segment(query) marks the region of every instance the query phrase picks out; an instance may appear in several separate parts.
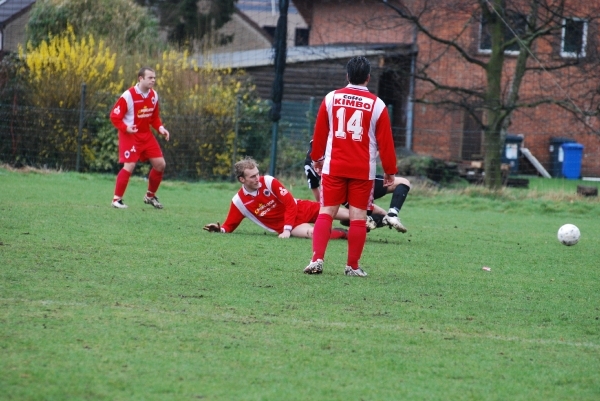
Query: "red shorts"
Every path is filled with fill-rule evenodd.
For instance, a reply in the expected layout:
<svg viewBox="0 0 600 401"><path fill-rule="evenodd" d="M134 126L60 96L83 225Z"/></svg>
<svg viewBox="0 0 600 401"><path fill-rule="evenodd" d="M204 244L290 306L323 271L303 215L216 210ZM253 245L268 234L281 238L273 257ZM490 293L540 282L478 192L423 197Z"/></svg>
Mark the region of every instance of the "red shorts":
<svg viewBox="0 0 600 401"><path fill-rule="evenodd" d="M315 223L320 211L320 204L314 201L304 200L297 200L297 205L298 209L295 222L294 223L294 227L304 223Z"/></svg>
<svg viewBox="0 0 600 401"><path fill-rule="evenodd" d="M119 131L119 163L127 163L144 162L152 158L159 158L164 156L155 137L151 132L143 133L130 134Z"/></svg>
<svg viewBox="0 0 600 401"><path fill-rule="evenodd" d="M348 202L349 205L362 210L367 210L372 207L373 199L373 180L367 180L333 176L324 173L321 177L321 204L324 206L337 206Z"/></svg>

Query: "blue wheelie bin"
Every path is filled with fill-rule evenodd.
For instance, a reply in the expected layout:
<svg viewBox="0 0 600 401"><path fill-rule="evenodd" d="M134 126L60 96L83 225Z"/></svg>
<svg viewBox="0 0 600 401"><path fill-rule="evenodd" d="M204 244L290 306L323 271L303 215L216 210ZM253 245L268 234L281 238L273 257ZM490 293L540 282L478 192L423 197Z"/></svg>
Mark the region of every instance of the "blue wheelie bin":
<svg viewBox="0 0 600 401"><path fill-rule="evenodd" d="M584 145L577 143L563 143L562 146L564 156L562 168L562 173L565 178L570 179L579 179L581 176L581 168L583 152Z"/></svg>
<svg viewBox="0 0 600 401"><path fill-rule="evenodd" d="M551 169L550 173L552 177L559 178L563 178L564 176L562 172L564 158L564 154L562 146L565 143L573 143L576 141L570 138L560 137L553 137L550 141L550 147L549 147L551 159Z"/></svg>

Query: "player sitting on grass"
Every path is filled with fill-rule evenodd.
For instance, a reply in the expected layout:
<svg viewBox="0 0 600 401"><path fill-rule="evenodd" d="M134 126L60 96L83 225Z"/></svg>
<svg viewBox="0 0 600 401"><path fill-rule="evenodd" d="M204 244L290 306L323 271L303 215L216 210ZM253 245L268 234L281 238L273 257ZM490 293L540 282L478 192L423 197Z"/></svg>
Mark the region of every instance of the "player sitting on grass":
<svg viewBox="0 0 600 401"><path fill-rule="evenodd" d="M391 229L393 228L402 233L406 233L407 229L401 222L398 216L403 204L410 189L411 185L408 179L401 177L395 177L393 184L386 186L383 185L383 175L377 175L374 181L373 196L373 200L378 199L388 194L392 194L392 198L390 202L390 207L387 212L379 206L373 204L373 209L367 211L367 229L370 230L380 227L387 226ZM320 185L321 177L313 168L310 154L312 150L312 141L311 139L305 161L304 170L308 181L308 185L317 201L320 201ZM350 221L341 221L342 225L347 225Z"/></svg>
<svg viewBox="0 0 600 401"><path fill-rule="evenodd" d="M223 225L216 223L206 224L203 229L210 232L232 233L246 217L259 226L269 231L278 233L280 238L298 237L303 238L312 238L313 232L313 226L309 223L314 223L319 215L320 204L313 201L295 199L291 193L275 178L268 175L260 176L257 162L248 157L235 164L235 173L242 186L232 200L229 212ZM347 239L347 233L345 229L333 228L330 235L330 239ZM341 209L335 219L341 220L349 218L349 210Z"/></svg>

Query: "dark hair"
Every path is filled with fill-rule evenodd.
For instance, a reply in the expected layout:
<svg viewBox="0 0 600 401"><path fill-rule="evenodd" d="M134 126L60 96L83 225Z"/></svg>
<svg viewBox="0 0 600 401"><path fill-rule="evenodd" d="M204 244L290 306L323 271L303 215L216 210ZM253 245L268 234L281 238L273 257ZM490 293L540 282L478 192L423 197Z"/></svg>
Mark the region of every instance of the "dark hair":
<svg viewBox="0 0 600 401"><path fill-rule="evenodd" d="M138 80L140 77L145 78L145 75L146 71L156 72L151 68L149 67L142 67L138 72L137 77L138 75Z"/></svg>
<svg viewBox="0 0 600 401"><path fill-rule="evenodd" d="M367 81L371 70L371 66L369 61L365 57L361 56L351 58L347 64L347 68L348 80L350 83L355 85L362 84Z"/></svg>

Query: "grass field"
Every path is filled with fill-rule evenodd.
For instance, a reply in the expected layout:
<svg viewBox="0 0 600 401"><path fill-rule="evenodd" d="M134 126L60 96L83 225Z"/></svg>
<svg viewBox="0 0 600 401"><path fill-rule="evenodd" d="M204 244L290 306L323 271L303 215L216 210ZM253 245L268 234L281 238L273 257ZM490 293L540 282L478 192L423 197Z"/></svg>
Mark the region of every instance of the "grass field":
<svg viewBox="0 0 600 401"><path fill-rule="evenodd" d="M405 236L384 228L370 232L361 263L370 276L364 279L344 276L346 241L331 241L322 276L302 275L311 253L311 241L299 239L282 240L245 221L233 235L210 234L201 230L205 223L223 220L237 184L165 182L158 193L166 209L155 210L141 202L146 184L140 177L131 180L125 199L131 208L120 211L109 207L115 177L68 173L15 172L0 168L0 400L578 400L599 400L600 392L600 201L575 197L575 181L532 179L531 190L515 189L495 194L475 188L452 191L414 188L400 214L409 231ZM576 223L583 235L575 247L562 246L555 237L560 224ZM301 179L285 181L297 197L311 198ZM386 208L389 197L378 202Z"/></svg>

